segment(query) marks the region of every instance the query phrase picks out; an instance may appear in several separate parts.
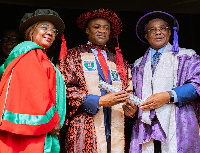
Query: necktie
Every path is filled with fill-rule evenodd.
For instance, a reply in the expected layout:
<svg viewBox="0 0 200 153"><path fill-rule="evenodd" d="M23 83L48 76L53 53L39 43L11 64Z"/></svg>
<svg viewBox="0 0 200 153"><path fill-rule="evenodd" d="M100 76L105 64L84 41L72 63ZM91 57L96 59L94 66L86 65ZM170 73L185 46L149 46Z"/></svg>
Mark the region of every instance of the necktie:
<svg viewBox="0 0 200 153"><path fill-rule="evenodd" d="M152 74L154 74L155 70L160 58L161 54L160 52L156 51L154 55L153 54L152 65L151 63L152 69Z"/></svg>
<svg viewBox="0 0 200 153"><path fill-rule="evenodd" d="M152 71L152 77L154 73L157 65L159 61L161 54L160 52L156 51L153 56L151 65ZM150 111L150 119L153 120L156 114L155 109L154 109Z"/></svg>
<svg viewBox="0 0 200 153"><path fill-rule="evenodd" d="M102 53L101 54L101 49L97 49L98 52L97 57L98 55L98 59L100 63L102 71L106 80L107 83L108 81L108 68L107 63Z"/></svg>

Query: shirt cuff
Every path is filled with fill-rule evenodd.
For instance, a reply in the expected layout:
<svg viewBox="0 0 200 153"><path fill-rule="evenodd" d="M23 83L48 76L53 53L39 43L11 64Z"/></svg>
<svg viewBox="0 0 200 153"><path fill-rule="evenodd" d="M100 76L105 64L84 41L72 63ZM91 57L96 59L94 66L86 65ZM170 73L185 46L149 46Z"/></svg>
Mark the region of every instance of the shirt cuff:
<svg viewBox="0 0 200 153"><path fill-rule="evenodd" d="M174 96L174 102L172 103L177 103L178 102L178 98L176 92L173 90L171 90Z"/></svg>

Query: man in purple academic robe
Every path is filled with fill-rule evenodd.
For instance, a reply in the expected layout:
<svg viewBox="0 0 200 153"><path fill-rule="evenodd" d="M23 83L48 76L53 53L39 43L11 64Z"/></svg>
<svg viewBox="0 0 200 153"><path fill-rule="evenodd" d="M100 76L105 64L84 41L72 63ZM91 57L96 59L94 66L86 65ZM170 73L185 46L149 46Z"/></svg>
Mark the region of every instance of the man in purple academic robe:
<svg viewBox="0 0 200 153"><path fill-rule="evenodd" d="M145 53L144 56L136 60L132 66L132 77L134 90L137 96L145 101L139 108L136 116L136 120L133 126L132 138L130 146L130 153L200 153L200 138L199 134L200 108L199 98L200 92L200 57L191 49L180 48L178 45L178 37L177 32L179 29L178 21L171 15L165 12L158 11L154 11L144 15L144 16L140 18L136 26L136 33L139 39L144 42L149 44L150 46ZM169 44L170 37L174 37L173 45ZM174 34L170 33L172 28L174 29Z"/></svg>

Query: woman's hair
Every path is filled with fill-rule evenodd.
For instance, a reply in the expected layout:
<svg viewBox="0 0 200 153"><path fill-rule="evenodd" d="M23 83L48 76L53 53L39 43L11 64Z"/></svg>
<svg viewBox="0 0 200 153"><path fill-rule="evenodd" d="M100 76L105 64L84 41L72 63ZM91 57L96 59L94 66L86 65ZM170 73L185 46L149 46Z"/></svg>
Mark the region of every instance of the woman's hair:
<svg viewBox="0 0 200 153"><path fill-rule="evenodd" d="M34 32L36 28L39 23L38 21L37 23L36 23L32 25L25 31L25 36L24 34L25 40L27 40L32 41L32 37L33 33Z"/></svg>

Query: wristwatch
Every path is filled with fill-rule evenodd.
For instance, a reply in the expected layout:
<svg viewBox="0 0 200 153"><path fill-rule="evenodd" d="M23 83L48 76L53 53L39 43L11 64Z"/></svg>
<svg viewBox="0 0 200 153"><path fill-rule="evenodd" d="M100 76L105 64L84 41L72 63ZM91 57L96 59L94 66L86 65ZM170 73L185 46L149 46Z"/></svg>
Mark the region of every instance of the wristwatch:
<svg viewBox="0 0 200 153"><path fill-rule="evenodd" d="M168 103L174 103L174 95L172 91L166 91L169 93L170 99Z"/></svg>

